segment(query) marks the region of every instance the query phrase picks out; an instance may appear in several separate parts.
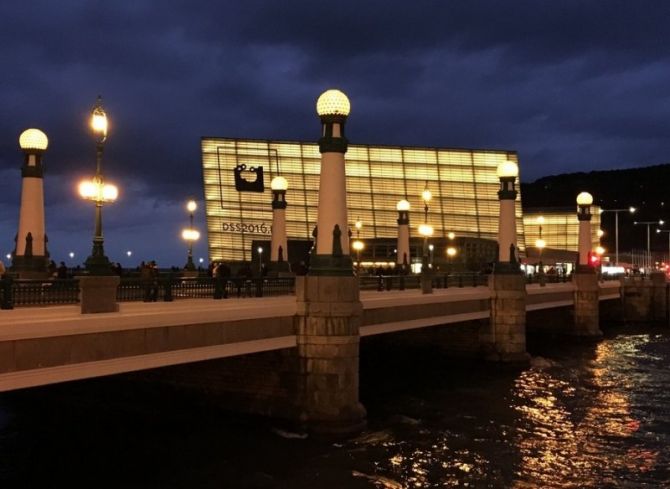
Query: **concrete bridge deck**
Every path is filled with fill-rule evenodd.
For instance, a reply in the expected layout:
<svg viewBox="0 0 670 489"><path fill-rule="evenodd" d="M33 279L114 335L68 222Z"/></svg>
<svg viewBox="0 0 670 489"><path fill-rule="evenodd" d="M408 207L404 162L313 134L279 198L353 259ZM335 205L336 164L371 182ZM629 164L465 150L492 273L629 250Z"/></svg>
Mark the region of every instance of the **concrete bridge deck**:
<svg viewBox="0 0 670 489"><path fill-rule="evenodd" d="M81 315L78 306L63 306L0 311L0 392L34 386L266 351L296 347L293 317L296 312L295 296L215 300L199 299L170 302L140 303L121 303L119 313ZM361 292L362 312L360 335L365 336L489 318L490 292L488 287L436 289L433 294L422 295L418 290L376 292ZM573 284L527 285L527 311L568 306L573 303ZM600 300L617 299L620 293L619 282L603 282L601 286Z"/></svg>

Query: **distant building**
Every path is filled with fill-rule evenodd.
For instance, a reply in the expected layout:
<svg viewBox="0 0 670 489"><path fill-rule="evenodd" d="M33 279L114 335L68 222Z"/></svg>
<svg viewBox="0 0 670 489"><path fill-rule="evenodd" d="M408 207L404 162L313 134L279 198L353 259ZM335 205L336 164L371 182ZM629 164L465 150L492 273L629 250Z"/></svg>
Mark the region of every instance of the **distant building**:
<svg viewBox="0 0 670 489"><path fill-rule="evenodd" d="M432 148L367 145L350 145L346 157L348 216L353 232L355 220L364 223L359 237L366 243L364 260L388 263L395 262L395 241L397 234L397 201L407 199L410 203L410 231L412 238L412 262L419 262L420 238L417 229L424 220L424 207L420 196L426 186L432 193L427 222L434 227L433 252L436 263L446 261L446 247L452 243L462 247L458 256L461 261L491 261L495 255L499 211L497 165L508 159L518 162L516 151ZM317 216L320 155L317 143L219 138L202 138L202 157L210 260L232 261L256 260L258 246L267 243L263 258L269 253L272 216L270 182L274 176L283 176L288 182L286 214L289 262L308 251ZM516 203L519 248L524 251L525 243L520 194Z"/></svg>

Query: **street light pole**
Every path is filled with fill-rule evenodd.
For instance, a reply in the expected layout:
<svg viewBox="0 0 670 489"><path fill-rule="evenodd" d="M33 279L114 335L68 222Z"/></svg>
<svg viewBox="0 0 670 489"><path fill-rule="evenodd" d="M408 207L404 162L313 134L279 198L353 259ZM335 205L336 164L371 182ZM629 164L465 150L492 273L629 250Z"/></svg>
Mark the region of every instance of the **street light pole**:
<svg viewBox="0 0 670 489"><path fill-rule="evenodd" d="M658 234L663 233L667 233L668 235L668 261L666 262L668 267L670 267L670 230L666 230L656 229L656 233Z"/></svg>
<svg viewBox="0 0 670 489"><path fill-rule="evenodd" d="M615 265L618 265L619 261L619 236L618 232L619 226L619 220L618 216L620 212L628 212L632 214L636 213L636 208L632 206L626 209L601 209L601 213L613 212L615 215Z"/></svg>
<svg viewBox="0 0 670 489"><path fill-rule="evenodd" d="M118 195L118 189L113 185L105 184L102 172L102 158L104 146L107 136L108 123L106 114L102 106L102 101L99 95L91 117L91 128L97 137L96 144L96 173L92 180L82 182L79 186L79 192L82 197L95 203L96 208L95 217L95 226L92 253L87 259L85 264L89 273L93 275L111 275L111 263L104 253L104 240L102 230L102 209L104 202L114 202Z"/></svg>
<svg viewBox="0 0 670 489"><path fill-rule="evenodd" d="M661 220L656 221L634 221L634 225L642 224L647 226L647 252L645 260L645 271L650 268L652 263L650 249L650 225L663 225L665 221Z"/></svg>

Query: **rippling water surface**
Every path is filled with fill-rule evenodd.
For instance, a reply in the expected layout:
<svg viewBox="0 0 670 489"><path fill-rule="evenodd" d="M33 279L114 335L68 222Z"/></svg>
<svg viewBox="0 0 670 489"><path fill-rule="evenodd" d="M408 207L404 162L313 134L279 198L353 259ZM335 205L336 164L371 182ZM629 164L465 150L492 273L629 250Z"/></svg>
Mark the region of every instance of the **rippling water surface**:
<svg viewBox="0 0 670 489"><path fill-rule="evenodd" d="M354 438L335 443L313 440L266 420L242 418L192 405L188 397L151 393L110 379L53 387L0 397L0 487L237 488L419 488L452 487L537 488L670 487L670 335L667 330L647 328L619 328L598 344L578 345L571 343L531 344L532 367L524 370L507 370L491 364L446 361L438 352L399 349L372 343L363 346L362 396L369 413L369 430Z"/></svg>

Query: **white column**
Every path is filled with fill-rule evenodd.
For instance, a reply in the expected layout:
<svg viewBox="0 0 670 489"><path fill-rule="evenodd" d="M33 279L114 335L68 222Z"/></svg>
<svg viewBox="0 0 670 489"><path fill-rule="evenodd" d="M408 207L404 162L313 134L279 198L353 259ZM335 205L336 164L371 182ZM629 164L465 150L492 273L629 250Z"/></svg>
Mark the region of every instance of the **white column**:
<svg viewBox="0 0 670 489"><path fill-rule="evenodd" d="M500 262L510 262L510 246L514 245L515 251L517 247L516 218L515 211L515 200L509 199L500 199L499 227L498 237L499 249L499 256L498 258Z"/></svg>
<svg viewBox="0 0 670 489"><path fill-rule="evenodd" d="M588 214L589 220L580 217L579 224L578 238L579 260L579 265L590 265L588 260L592 245L591 238L591 231L590 214Z"/></svg>
<svg viewBox="0 0 670 489"><path fill-rule="evenodd" d="M25 256L26 236L30 231L32 238L32 254L35 256L45 256L45 228L44 205L43 182L42 178L24 176L22 180L21 203L19 217L16 254L18 256ZM29 155L30 160L35 160L35 155Z"/></svg>
<svg viewBox="0 0 670 489"><path fill-rule="evenodd" d="M276 263L279 259L279 247L281 246L283 254L283 260L288 262L287 249L287 240L286 229L285 208L274 208L273 211L272 232L271 245L271 261Z"/></svg>
<svg viewBox="0 0 670 489"><path fill-rule="evenodd" d="M324 152L321 158L321 169L319 187L318 214L317 223L318 234L317 239L317 255L331 255L333 251L333 232L335 225L339 225L341 235L342 255L349 255L348 218L347 214L346 193L345 162L344 153L336 152Z"/></svg>

